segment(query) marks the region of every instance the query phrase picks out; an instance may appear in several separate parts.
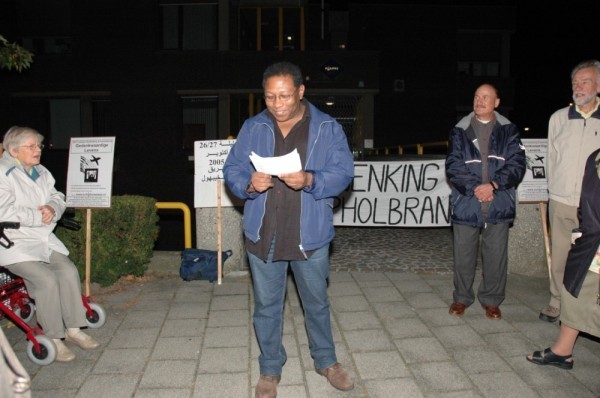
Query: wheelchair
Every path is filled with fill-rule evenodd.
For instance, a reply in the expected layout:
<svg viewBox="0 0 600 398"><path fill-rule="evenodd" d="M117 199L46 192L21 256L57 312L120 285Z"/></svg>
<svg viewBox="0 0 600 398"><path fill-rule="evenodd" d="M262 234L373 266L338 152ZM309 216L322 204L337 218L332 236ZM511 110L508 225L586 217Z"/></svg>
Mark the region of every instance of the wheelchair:
<svg viewBox="0 0 600 398"><path fill-rule="evenodd" d="M35 300L29 296L23 279L13 274L4 267L0 266L0 319L7 318L24 332L28 341L26 350L28 358L33 362L39 365L49 365L55 361L57 352L53 341L44 335L40 327L29 325L33 319L36 311ZM86 323L89 328L101 328L106 321L106 313L103 308L89 297L82 294L82 301L85 312ZM21 226L16 222L0 222L0 245L5 249L9 249L15 244L5 236L4 229L16 229Z"/></svg>

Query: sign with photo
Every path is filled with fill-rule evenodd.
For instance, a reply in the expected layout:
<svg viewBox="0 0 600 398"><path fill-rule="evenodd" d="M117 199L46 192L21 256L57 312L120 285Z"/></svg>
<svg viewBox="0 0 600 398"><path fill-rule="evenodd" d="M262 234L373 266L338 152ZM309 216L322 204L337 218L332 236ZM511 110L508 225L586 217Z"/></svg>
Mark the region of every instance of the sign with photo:
<svg viewBox="0 0 600 398"><path fill-rule="evenodd" d="M66 196L66 203L68 207L83 208L111 208L112 183L115 137L73 137L70 141Z"/></svg>
<svg viewBox="0 0 600 398"><path fill-rule="evenodd" d="M526 149L527 167L526 173L522 181L519 185L517 190L519 202L548 202L547 177L546 167L547 163L547 139L521 139Z"/></svg>

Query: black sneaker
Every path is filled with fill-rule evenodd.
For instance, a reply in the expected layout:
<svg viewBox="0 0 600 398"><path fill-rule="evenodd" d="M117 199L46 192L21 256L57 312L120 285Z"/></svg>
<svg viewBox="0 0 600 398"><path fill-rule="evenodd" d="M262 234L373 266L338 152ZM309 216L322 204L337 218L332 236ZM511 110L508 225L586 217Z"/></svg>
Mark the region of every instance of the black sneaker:
<svg viewBox="0 0 600 398"><path fill-rule="evenodd" d="M557 321L559 319L560 315L560 309L549 305L541 311L539 315L540 320L552 323Z"/></svg>

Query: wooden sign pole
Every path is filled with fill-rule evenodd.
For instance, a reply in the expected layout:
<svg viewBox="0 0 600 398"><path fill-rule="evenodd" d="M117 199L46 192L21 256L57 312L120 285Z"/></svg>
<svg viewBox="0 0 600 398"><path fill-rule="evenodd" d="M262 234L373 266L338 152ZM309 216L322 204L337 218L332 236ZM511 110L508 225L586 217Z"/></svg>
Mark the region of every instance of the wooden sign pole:
<svg viewBox="0 0 600 398"><path fill-rule="evenodd" d="M92 213L89 207L86 212L86 249L85 272L86 272L85 279L85 293L86 297L90 297L90 291L91 269L91 217Z"/></svg>
<svg viewBox="0 0 600 398"><path fill-rule="evenodd" d="M218 254L217 252L218 270L218 285L222 284L221 283L222 275L222 233L221 226L222 222L221 217L221 200L222 182L219 178L217 181L217 248Z"/></svg>
<svg viewBox="0 0 600 398"><path fill-rule="evenodd" d="M539 206L544 237L545 249L547 263L549 276L550 281L552 279L551 268L551 247L548 224L547 223L547 219L545 202L539 202Z"/></svg>

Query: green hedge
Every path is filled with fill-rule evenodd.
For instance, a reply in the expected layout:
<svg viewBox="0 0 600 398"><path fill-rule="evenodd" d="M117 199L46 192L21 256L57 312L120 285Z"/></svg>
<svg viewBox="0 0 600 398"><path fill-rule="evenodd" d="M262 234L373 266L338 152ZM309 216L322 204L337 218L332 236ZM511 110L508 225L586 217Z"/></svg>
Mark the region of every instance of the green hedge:
<svg viewBox="0 0 600 398"><path fill-rule="evenodd" d="M124 195L111 197L111 208L105 209L91 209L91 265L90 280L104 286L108 286L115 283L119 278L126 275L143 276L152 257L154 244L158 236L158 218L155 199L141 196ZM85 277L85 265L87 209L76 209L74 218L81 222L81 228L78 232L59 226L55 230L56 235L61 239L70 251L70 258L76 265L83 281Z"/></svg>

